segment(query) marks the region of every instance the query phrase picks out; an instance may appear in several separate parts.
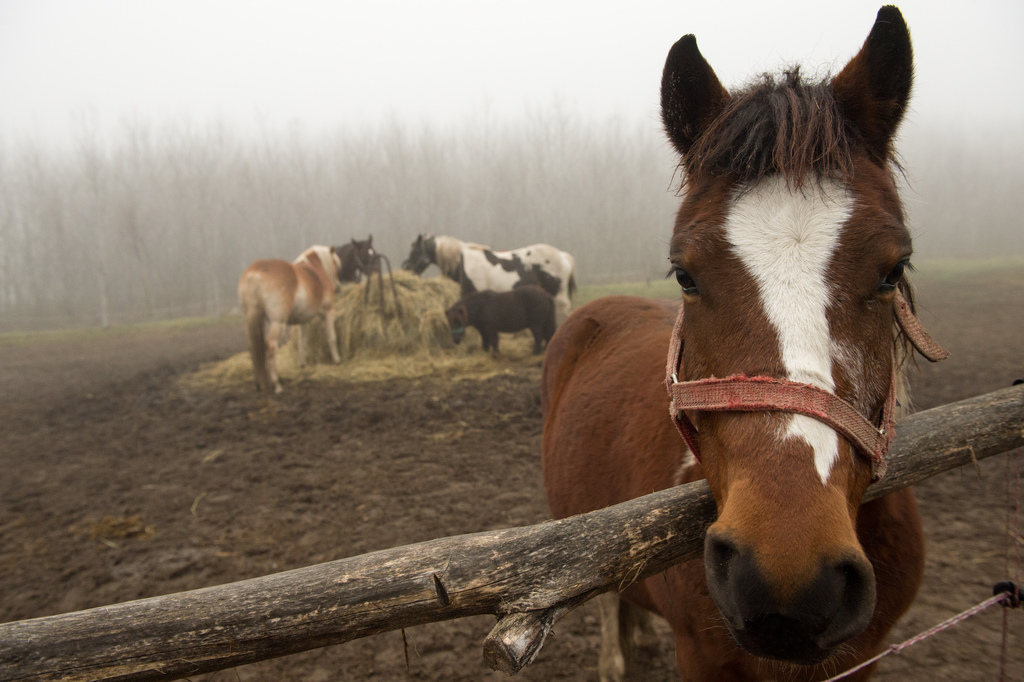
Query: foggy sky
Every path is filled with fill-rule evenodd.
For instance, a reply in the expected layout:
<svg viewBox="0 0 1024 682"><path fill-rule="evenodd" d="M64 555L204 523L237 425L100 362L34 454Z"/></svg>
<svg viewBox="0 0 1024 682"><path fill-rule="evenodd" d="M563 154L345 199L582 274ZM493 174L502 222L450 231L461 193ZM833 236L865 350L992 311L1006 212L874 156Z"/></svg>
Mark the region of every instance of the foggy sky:
<svg viewBox="0 0 1024 682"><path fill-rule="evenodd" d="M727 87L738 85L756 73L799 62L812 74L838 70L863 42L881 2L862 0L826 4L817 0L766 3L762 1L702 2L660 0L640 3L529 0L512 3L457 1L256 2L243 0L0 0L0 142L66 143L87 132L116 131L127 122L161 123L179 121L201 126L216 121L243 134L294 127L312 134L368 125L387 119L448 125L481 115L514 119L557 106L596 120L615 116L657 124L658 84L667 49L684 33L695 33L701 49ZM1024 3L1014 0L961 3L917 0L898 3L912 31L918 73L907 128L944 129L967 135L973 129L1024 128L1020 67L1024 64Z"/></svg>

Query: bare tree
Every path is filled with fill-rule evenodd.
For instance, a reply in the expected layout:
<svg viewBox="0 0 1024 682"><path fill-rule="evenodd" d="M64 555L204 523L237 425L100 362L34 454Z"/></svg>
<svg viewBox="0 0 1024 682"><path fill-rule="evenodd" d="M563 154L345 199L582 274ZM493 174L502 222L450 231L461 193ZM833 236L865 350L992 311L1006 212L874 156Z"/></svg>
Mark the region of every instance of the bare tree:
<svg viewBox="0 0 1024 682"><path fill-rule="evenodd" d="M512 122L489 114L453 126L409 125L393 116L375 124L312 137L295 125L281 132L265 126L256 139L247 139L218 123L200 129L183 123L156 129L137 121L129 122L114 139L103 139L86 117L72 152L58 153L25 143L14 152L0 148L0 305L6 327L74 324L97 319L100 324L198 313L220 314L233 306L237 277L250 261L262 257L292 258L312 243L333 244L373 233L375 246L399 262L418 233L447 234L505 249L545 241L575 254L579 283L651 279L666 271L667 243L678 203L676 162L656 121L588 120L581 113L557 104ZM921 257L1024 254L1021 227L1024 198L1018 190L1024 171L1020 138L977 135L969 139L934 130L904 144L909 211Z"/></svg>

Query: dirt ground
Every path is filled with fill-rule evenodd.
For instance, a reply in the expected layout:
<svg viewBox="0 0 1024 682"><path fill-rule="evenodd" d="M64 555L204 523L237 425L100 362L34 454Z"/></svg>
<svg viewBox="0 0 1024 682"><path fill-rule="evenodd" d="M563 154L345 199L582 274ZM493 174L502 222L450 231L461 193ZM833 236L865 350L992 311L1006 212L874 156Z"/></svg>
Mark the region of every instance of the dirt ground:
<svg viewBox="0 0 1024 682"><path fill-rule="evenodd" d="M223 583L443 536L536 523L548 518L540 476L539 362L529 358L496 361L497 374L484 380L451 380L440 376L353 384L292 381L277 399L256 394L248 383L200 390L180 380L201 362L224 358L245 349L240 322L184 329L111 334L74 342L4 343L0 347L0 621L24 619ZM899 642L990 596L992 584L1006 576L1006 461L1002 456L933 478L917 488L929 547L925 581L915 605L889 639ZM922 368L914 380L916 403L922 409L1005 387L1024 375L1024 270L1015 269L984 276L952 276L920 286L923 324L954 353L947 363ZM482 617L409 628L409 672L400 631L196 678L207 680L481 680L505 678L482 663L481 644L494 618ZM993 680L997 677L1003 610L998 606L881 664L876 680ZM524 680L597 680L598 617L594 605L585 605L559 622L536 662L518 676ZM643 659L636 680L678 681L667 631L660 650ZM1024 680L1024 611L1010 611L1010 680Z"/></svg>

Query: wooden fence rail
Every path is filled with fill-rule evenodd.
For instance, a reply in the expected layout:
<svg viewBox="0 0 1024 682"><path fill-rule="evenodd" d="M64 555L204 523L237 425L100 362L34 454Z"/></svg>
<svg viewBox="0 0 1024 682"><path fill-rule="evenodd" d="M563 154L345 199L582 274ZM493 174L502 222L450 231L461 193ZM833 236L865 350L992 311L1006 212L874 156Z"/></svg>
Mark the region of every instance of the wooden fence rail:
<svg viewBox="0 0 1024 682"><path fill-rule="evenodd" d="M532 526L451 537L395 548L244 581L43 618L0 624L0 680L167 680L228 668L414 625L488 613L500 620L483 645L490 666L513 674L533 658L555 618L594 595L643 578L702 554L704 533L716 514L709 487L703 482L666 490L592 513ZM952 468L1024 445L1024 387L1015 387L919 413L900 422L885 479L869 488L866 501Z"/></svg>

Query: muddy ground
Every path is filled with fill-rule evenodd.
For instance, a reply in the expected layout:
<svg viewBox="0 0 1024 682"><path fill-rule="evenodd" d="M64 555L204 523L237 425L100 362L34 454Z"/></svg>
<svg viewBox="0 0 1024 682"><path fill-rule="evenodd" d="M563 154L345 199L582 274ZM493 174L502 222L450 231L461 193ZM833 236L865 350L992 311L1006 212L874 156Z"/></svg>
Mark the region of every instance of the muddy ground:
<svg viewBox="0 0 1024 682"><path fill-rule="evenodd" d="M223 583L438 537L539 522L548 518L540 474L539 364L527 358L496 362L499 374L483 380L454 381L440 377L351 384L292 381L280 398L256 395L247 383L200 389L180 381L201 362L224 358L245 349L240 322L194 328L111 334L76 341L0 343L0 621L24 619ZM969 467L938 476L917 488L930 550L924 583L916 604L890 637L898 642L986 598L1005 573L1005 458L982 461L979 474ZM923 323L955 354L946 364L922 367L914 382L917 406L926 408L1002 388L1024 375L1024 271L1016 269L988 275L929 280L920 287ZM410 668L407 673L400 631L196 678L207 680L480 680L505 678L484 666L480 646L494 619L480 617L407 629ZM996 680L1003 615L998 606L883 663L876 680ZM596 680L598 618L594 606L586 605L561 620L535 663L518 677L524 680ZM678 680L665 632L661 651L645 657L636 680ZM1010 612L1010 679L1024 680L1024 609Z"/></svg>

